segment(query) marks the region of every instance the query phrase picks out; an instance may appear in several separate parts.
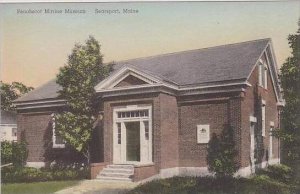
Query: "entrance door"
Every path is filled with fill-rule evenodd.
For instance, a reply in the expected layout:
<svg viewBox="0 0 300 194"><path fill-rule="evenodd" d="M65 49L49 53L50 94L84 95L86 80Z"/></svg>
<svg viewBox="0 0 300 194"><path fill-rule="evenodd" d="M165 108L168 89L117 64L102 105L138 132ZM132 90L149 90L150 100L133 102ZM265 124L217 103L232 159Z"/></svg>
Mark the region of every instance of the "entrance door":
<svg viewBox="0 0 300 194"><path fill-rule="evenodd" d="M126 107L114 108L113 129L113 164L128 164L143 165L152 163L152 107L145 105L135 106L131 105Z"/></svg>
<svg viewBox="0 0 300 194"><path fill-rule="evenodd" d="M140 146L140 122L127 122L125 123L126 131L126 161L140 161Z"/></svg>

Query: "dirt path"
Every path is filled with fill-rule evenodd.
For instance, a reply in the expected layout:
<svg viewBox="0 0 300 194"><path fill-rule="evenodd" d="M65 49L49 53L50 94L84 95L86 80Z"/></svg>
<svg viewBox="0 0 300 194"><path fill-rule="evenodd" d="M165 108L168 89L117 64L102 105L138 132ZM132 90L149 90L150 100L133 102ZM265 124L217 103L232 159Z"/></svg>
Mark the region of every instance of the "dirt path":
<svg viewBox="0 0 300 194"><path fill-rule="evenodd" d="M122 194L138 185L136 184L138 183L124 182L105 182L97 180L87 180L80 182L78 185L55 192L55 194Z"/></svg>

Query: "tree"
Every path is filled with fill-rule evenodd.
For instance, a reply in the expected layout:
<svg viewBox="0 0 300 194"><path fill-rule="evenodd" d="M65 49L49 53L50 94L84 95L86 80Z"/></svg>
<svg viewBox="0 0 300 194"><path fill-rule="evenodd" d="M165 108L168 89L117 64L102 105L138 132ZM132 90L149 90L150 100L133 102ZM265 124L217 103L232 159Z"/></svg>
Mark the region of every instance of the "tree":
<svg viewBox="0 0 300 194"><path fill-rule="evenodd" d="M280 75L281 83L283 89L283 93L286 104L285 105L282 112L282 122L281 129L276 130L275 136L280 137L283 142L282 150L283 158L286 163L290 163L294 161L295 165L297 162L299 165L300 157L300 18L298 24L299 28L296 34L290 35L288 37L288 42L290 47L292 51L291 56L287 58L285 62L280 69L281 73ZM297 170L294 172L298 172Z"/></svg>
<svg viewBox="0 0 300 194"><path fill-rule="evenodd" d="M82 154L87 158L88 164L90 159L90 154L89 143L91 136L93 125L96 119L97 109L96 93L94 89L95 85L105 78L112 70L112 65L103 65L103 58L100 52L100 46L98 42L94 37L90 36L84 45L76 44L72 51L71 55L69 56L67 65L61 68L56 81L62 88L59 92L60 96L67 101L67 110L60 113L56 114L56 128L59 134L66 142L69 145Z"/></svg>
<svg viewBox="0 0 300 194"><path fill-rule="evenodd" d="M12 82L12 84L5 83L1 81L1 108L2 110L11 111L15 110L15 108L13 105L13 101L25 94L34 89L33 87L28 87L23 84L24 83L18 82Z"/></svg>
<svg viewBox="0 0 300 194"><path fill-rule="evenodd" d="M233 176L234 173L238 170L238 166L236 162L236 159L237 153L235 149L234 132L231 126L227 125L226 125L223 130L219 138L215 133L213 134L211 139L208 144L208 152L207 161L209 168L208 168L210 172L214 172L217 177L228 177Z"/></svg>

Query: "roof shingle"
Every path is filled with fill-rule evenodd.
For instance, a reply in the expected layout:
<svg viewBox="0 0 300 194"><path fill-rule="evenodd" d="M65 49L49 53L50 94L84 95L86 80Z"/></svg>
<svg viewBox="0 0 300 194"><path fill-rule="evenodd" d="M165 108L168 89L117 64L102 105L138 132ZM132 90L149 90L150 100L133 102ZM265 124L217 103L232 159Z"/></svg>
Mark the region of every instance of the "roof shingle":
<svg viewBox="0 0 300 194"><path fill-rule="evenodd" d="M246 80L251 72L253 67L268 44L271 39L261 39L245 42L225 45L207 48L185 51L154 56L134 59L117 62L115 68L116 70L124 66L131 66L139 70L150 73L167 81L171 81L181 86L195 85L199 84L216 82L241 79ZM58 95L57 91L61 88L56 84L55 80L51 80L51 81L16 100L15 102L47 99L52 98L56 98Z"/></svg>

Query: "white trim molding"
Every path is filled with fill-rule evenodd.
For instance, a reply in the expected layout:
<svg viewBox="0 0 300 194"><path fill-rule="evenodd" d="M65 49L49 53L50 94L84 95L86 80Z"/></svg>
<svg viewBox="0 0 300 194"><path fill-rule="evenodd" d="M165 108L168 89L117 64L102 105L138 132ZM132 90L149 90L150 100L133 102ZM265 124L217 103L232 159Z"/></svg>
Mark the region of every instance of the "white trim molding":
<svg viewBox="0 0 300 194"><path fill-rule="evenodd" d="M186 86L180 86L176 83L162 78L157 77L136 69L129 67L125 66L117 71L107 78L102 81L97 85L95 87L96 92L104 96L109 96L120 95L124 93L127 95L136 92L141 93L147 93L147 91L153 92L162 91L167 91L167 93L178 95L192 95L205 92L203 93L225 92L242 92L245 87L250 87L251 85L248 81L242 80L236 80L232 82L227 82L211 84L206 85ZM121 87L114 87L123 80L130 75L135 77L138 79L145 81L147 84L136 85ZM226 88L223 90L217 90L222 87Z"/></svg>
<svg viewBox="0 0 300 194"><path fill-rule="evenodd" d="M55 114L53 113L51 114L52 124L52 140L53 146L51 147L56 148L65 148L65 144L64 143L58 144L56 142L56 137L57 137L55 129L56 129L56 127Z"/></svg>
<svg viewBox="0 0 300 194"><path fill-rule="evenodd" d="M127 164L142 165L146 165L153 164L153 159L152 146L153 142L152 131L152 105L146 104L142 105L131 105L120 107L115 107L113 110L113 164ZM127 161L126 157L127 153L127 147L126 149L127 141L127 130L126 123L129 122L139 122L140 140L140 161Z"/></svg>
<svg viewBox="0 0 300 194"><path fill-rule="evenodd" d="M250 122L256 123L257 122L257 118L253 116L250 116L249 119Z"/></svg>

